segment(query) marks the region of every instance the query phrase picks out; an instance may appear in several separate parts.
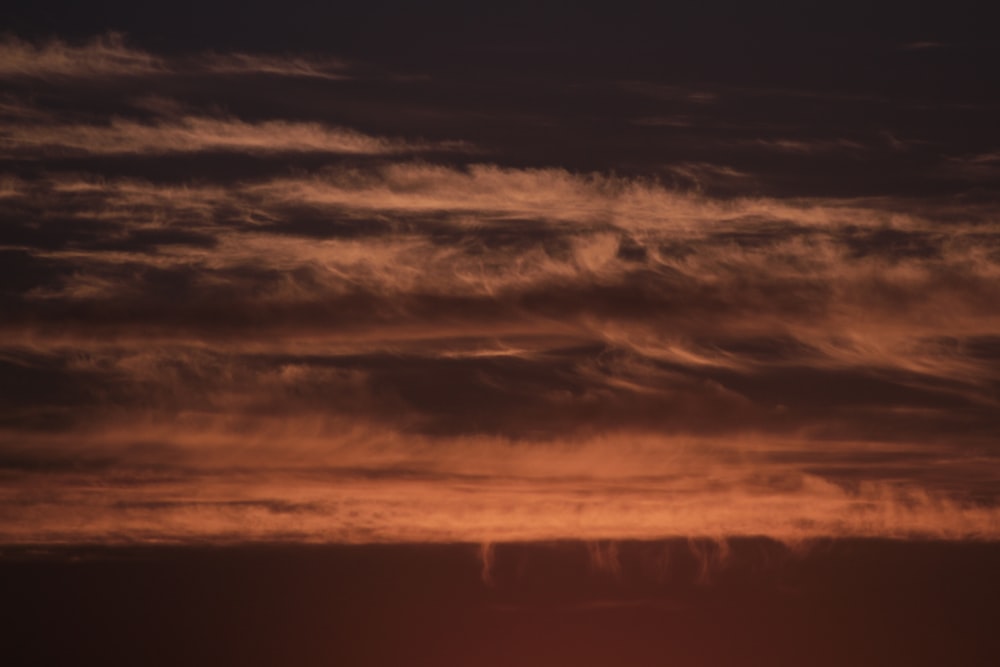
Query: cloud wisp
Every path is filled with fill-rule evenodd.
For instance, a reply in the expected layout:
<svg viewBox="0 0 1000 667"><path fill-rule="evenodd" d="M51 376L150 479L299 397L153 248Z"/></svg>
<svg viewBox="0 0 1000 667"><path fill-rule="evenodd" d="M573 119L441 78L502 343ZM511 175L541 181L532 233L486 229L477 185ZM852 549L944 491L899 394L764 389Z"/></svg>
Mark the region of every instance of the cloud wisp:
<svg viewBox="0 0 1000 667"><path fill-rule="evenodd" d="M169 58L155 55L129 45L125 35L111 32L80 43L70 43L57 38L33 42L9 35L0 40L0 79L42 79L57 83L75 80L91 81L104 79L172 76L181 75L263 75L341 80L348 78L350 66L342 60L328 57L286 56L238 53L207 53L194 56Z"/></svg>
<svg viewBox="0 0 1000 667"><path fill-rule="evenodd" d="M325 126L319 123L290 122L282 120L251 122L229 117L182 116L148 122L116 118L106 125L86 124L68 124L0 125L0 151L8 157L39 159L58 157L90 157L112 155L190 154L211 152L264 153L321 153L355 155L379 155L397 153L413 153L429 150L455 150L462 146L457 142L437 145L372 137L350 129Z"/></svg>

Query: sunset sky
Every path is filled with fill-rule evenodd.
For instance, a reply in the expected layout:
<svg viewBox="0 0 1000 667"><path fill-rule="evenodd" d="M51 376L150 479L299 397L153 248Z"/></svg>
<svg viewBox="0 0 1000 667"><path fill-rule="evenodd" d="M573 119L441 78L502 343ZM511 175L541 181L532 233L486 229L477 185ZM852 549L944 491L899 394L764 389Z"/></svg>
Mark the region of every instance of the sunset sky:
<svg viewBox="0 0 1000 667"><path fill-rule="evenodd" d="M383 0L356 6L120 3L24 3L6 11L0 43L0 551L3 579L27 607L27 637L50 621L42 592L76 610L91 590L133 595L116 563L153 558L156 582L193 570L219 590L234 591L241 567L266 580L271 569L324 574L332 598L351 580L382 582L381 562L415 603L401 613L388 593L351 591L336 613L365 610L351 628L391 642L394 626L438 602L418 581L437 577L449 605L435 623L486 604L492 615L444 653L427 652L426 635L406 630L416 654L343 649L299 653L262 664L471 664L485 627L535 628L524 614L556 614L560 627L479 664L611 664L609 656L657 665L645 643L664 618L687 617L696 630L675 633L670 665L758 664L742 652L698 655L687 645L758 604L790 623L791 608L824 609L816 624L838 624L834 608L861 609L873 580L887 610L911 606L910 586L927 586L928 628L944 595L962 626L926 637L937 665L964 645L964 664L986 664L990 612L978 594L1000 588L990 566L1000 553L1000 103L995 25L983 11L909 7L651 4L566 12L553 3L414 5ZM560 633L618 624L636 634L630 647L570 656ZM891 665L912 625L901 616L869 654L846 649L831 664ZM832 592L847 581L844 598L832 606L771 600L789 587ZM59 568L80 557L105 569L72 575ZM802 639L769 664L801 664ZM44 568L76 582L60 595ZM563 608L597 610L613 620L564 613ZM168 603L175 610L196 597L194 588ZM800 618L799 637L822 632ZM968 577L950 586L943 569Z"/></svg>

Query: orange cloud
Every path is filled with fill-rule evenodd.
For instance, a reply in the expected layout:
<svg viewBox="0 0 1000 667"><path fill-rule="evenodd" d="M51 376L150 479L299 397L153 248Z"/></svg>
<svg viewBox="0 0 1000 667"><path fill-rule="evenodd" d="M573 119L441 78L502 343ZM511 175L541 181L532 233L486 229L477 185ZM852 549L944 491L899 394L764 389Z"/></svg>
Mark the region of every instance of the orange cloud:
<svg viewBox="0 0 1000 667"><path fill-rule="evenodd" d="M127 47L123 37L116 33L110 33L96 38L82 45L73 45L54 39L42 44L35 44L10 36L0 42L0 77L7 78L23 77L42 78L136 76L163 73L166 69L165 61L147 53Z"/></svg>
<svg viewBox="0 0 1000 667"><path fill-rule="evenodd" d="M41 109L14 95L2 100L0 148L12 169L0 182L0 386L0 542L299 541L308 542L594 540L593 567L614 574L619 554L602 540L763 535L789 541L828 535L997 540L996 438L1000 373L1000 243L993 204L929 198L720 197L668 187L656 178L503 163L469 163L470 144L350 129L307 114L210 112L178 98L136 98L127 85L101 105L58 92L104 77L230 77L248 73L319 80L282 83L326 87L348 71L336 60L232 54L163 59L130 49L114 36L81 46L3 42L0 78L50 87L55 103ZM761 182L749 171L689 159L660 171L693 184ZM685 89L638 87L632 91L670 103L706 105L722 98ZM764 146L806 157L855 145L797 139ZM492 553L487 545L480 556L488 579Z"/></svg>
<svg viewBox="0 0 1000 667"><path fill-rule="evenodd" d="M241 53L205 53L194 56L171 58L159 56L128 46L125 36L119 33L110 32L83 43L72 44L56 39L34 43L10 35L0 40L0 78L14 79L25 78L44 79L57 82L68 79L104 79L122 77L186 75L262 75L338 80L349 78L347 71L350 66L342 60L327 57L264 55Z"/></svg>
<svg viewBox="0 0 1000 667"><path fill-rule="evenodd" d="M28 125L20 124L6 128L6 136L0 146L8 155L35 158L62 156L93 156L97 155L187 153L226 151L250 153L298 152L318 152L348 154L390 154L434 149L449 150L460 148L460 144L444 144L438 146L372 137L352 130L325 126L318 123L300 123L281 121L246 122L238 119L187 116L147 123L114 118L108 125L62 124Z"/></svg>
<svg viewBox="0 0 1000 667"><path fill-rule="evenodd" d="M3 538L7 543L60 542L236 542L291 539L309 542L485 542L566 539L655 539L680 536L718 538L761 535L792 542L813 537L871 537L961 539L996 539L1000 534L998 510L966 503L902 482L864 482L850 489L766 460L775 443L747 441L731 443L732 460L696 441L629 436L529 445L495 440L435 441L375 432L322 436L297 426L298 436L282 438L259 423L252 432L187 431L175 426L157 432L132 429L91 435L82 444L99 442L105 457L121 455L122 465L100 464L102 484L96 488L85 458L77 457L76 471L57 468L23 476L5 490ZM598 567L615 569L613 550L594 553ZM164 436L181 449L157 449ZM114 448L144 439L149 445ZM20 517L12 522L13 501ZM838 443L849 449L865 445Z"/></svg>

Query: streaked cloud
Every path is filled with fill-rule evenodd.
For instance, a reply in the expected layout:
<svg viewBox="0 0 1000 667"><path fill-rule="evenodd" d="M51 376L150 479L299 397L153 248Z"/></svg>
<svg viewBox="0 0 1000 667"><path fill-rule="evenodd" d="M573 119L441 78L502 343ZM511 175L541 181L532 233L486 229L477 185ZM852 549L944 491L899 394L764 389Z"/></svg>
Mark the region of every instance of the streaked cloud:
<svg viewBox="0 0 1000 667"><path fill-rule="evenodd" d="M857 151L864 150L865 146L859 142L846 139L820 140L783 139L758 139L752 144L771 150L793 153L812 153L836 151Z"/></svg>
<svg viewBox="0 0 1000 667"><path fill-rule="evenodd" d="M236 75L257 74L337 80L348 78L349 65L341 59L303 55L271 55L240 53L209 53L173 58L158 56L130 46L125 35L110 32L83 42L70 43L57 38L33 42L9 35L0 40L0 78L26 78L47 79L56 82L72 79L90 79L124 77L140 77L191 74Z"/></svg>
<svg viewBox="0 0 1000 667"><path fill-rule="evenodd" d="M167 63L162 59L128 47L122 35L115 33L109 33L82 44L75 45L56 39L36 44L10 35L0 42L0 76L7 78L25 77L36 78L84 78L118 76L140 76L163 73L167 70Z"/></svg>
<svg viewBox="0 0 1000 667"><path fill-rule="evenodd" d="M1000 377L1000 239L994 202L986 196L801 196L762 191L768 174L737 162L660 157L654 170L574 169L510 155L467 139L459 125L416 130L378 131L380 114L324 102L347 68L335 59L238 53L162 58L131 49L114 35L80 46L4 41L0 77L46 80L45 96L16 90L0 104L0 308L0 371L9 380L0 391L0 542L473 541L763 536L792 541L821 535L998 539L996 431ZM713 143L805 165L873 149L849 139L760 132L762 125L731 123ZM73 88L89 78L176 76L180 72L229 86L237 111L205 102L205 89L111 86L97 102ZM722 108L734 90L629 84L623 87L653 104ZM279 103L255 107L240 73L285 77L311 95L298 114ZM615 571L614 547L598 546L591 555L596 567ZM623 114L622 127L659 131L629 118L675 118L655 111ZM995 158L986 148L961 163L992 168Z"/></svg>
<svg viewBox="0 0 1000 667"><path fill-rule="evenodd" d="M78 124L44 124L0 127L3 137L0 141L0 149L9 156L34 158L128 154L192 153L214 151L228 151L252 153L287 152L317 152L351 154L380 154L410 152L432 149L447 150L461 147L457 142L437 146L368 136L350 129L330 127L317 123L301 123L282 121L247 122L236 118L219 118L192 116L182 117L145 123L119 118L112 119L108 125Z"/></svg>
<svg viewBox="0 0 1000 667"><path fill-rule="evenodd" d="M199 57L194 67L199 67L212 74L259 74L280 76L314 78L330 80L341 80L350 78L350 65L341 59L304 56L270 56L240 53L230 54L210 54Z"/></svg>

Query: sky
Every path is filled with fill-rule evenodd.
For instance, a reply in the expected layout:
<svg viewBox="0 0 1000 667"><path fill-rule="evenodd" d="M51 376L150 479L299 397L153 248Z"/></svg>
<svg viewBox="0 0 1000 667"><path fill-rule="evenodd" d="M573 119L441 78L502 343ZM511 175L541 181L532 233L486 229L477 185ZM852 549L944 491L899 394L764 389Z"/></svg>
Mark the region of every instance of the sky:
<svg viewBox="0 0 1000 667"><path fill-rule="evenodd" d="M990 549L1000 536L1000 93L993 64L999 47L984 7L637 4L567 12L550 2L473 5L379 3L269 6L219 2L150 7L129 3L15 3L0 35L0 550L19 564L29 555L106 549L276 546L387 550L385 558L406 562L411 549L461 545L477 586L493 589L511 559L547 563L543 544L570 544L597 575L621 579L631 548L707 564L678 576L695 586L725 562L755 563L758 552L843 564L879 544L923 545L891 556L925 574L937 548ZM816 556L808 545L844 543L863 551ZM822 590L834 581L809 570Z"/></svg>

